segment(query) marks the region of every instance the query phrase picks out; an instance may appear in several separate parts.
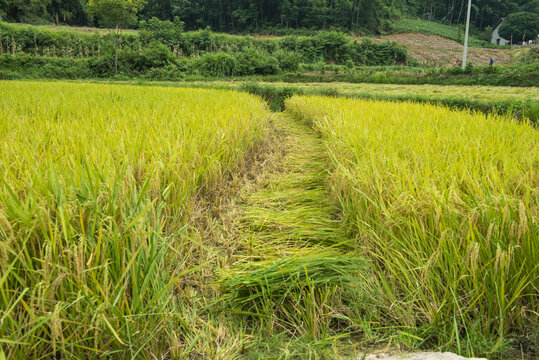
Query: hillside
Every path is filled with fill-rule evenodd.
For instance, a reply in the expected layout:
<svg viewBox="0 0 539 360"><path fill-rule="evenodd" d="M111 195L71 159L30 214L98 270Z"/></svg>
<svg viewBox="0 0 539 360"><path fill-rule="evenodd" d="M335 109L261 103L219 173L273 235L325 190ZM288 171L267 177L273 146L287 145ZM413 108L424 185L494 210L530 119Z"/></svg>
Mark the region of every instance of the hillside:
<svg viewBox="0 0 539 360"><path fill-rule="evenodd" d="M106 1L39 0L25 1L5 0L0 2L0 15L5 21L38 24L67 24L77 26L86 26L115 27L117 23L123 28L138 29L142 23L155 18L181 23L186 30L197 30L209 27L215 31L240 34L256 33L288 34L296 30L320 30L337 29L358 34L377 34L398 27L416 26L417 19L428 19L439 23L448 24L446 32L453 32L464 25L466 18L465 1L447 0L373 0L335 1L301 0L248 0L240 1L222 0L217 2L212 0L136 0L124 2ZM500 18L516 12L537 12L537 0L476 0L472 8L471 21L472 27L480 32L494 26Z"/></svg>
<svg viewBox="0 0 539 360"><path fill-rule="evenodd" d="M324 82L350 82L454 85L535 86L539 64L534 65L534 56L529 56L529 61L514 61L515 66L507 66L515 52L504 49L470 48L470 60L476 67L463 72L458 66L463 46L451 40L428 34L396 34L374 39L353 37L346 33L334 31L319 31L310 36L293 35L283 36L242 36L213 32L209 30L185 31L177 24L155 19L139 30L121 31L116 61L115 36L109 31L91 33L91 29L65 27L53 30L47 27L0 22L0 79L46 78L65 79L101 79L119 76L126 79L140 78L156 80L195 80L253 76L262 77L267 81ZM487 65L492 55L497 66L493 68Z"/></svg>
<svg viewBox="0 0 539 360"><path fill-rule="evenodd" d="M455 34L447 31L448 26L426 21L399 20L395 24L395 31L411 30L407 32L375 37L371 38L376 42L393 42L406 47L409 53L422 64L429 66L451 67L459 65L462 57L462 46L453 36L458 32L455 28ZM476 39L470 43L469 54L469 60L475 65L487 65L491 57L496 65L510 65L512 61L511 50L507 48L490 48L478 47L485 44ZM35 29L58 31L79 34L110 34L114 29L88 27L54 26L48 25L36 25ZM263 39L275 39L281 37L269 35L253 35L252 38ZM123 29L121 33L136 35L139 31L130 29ZM8 24L21 29L28 28L28 24ZM418 24L417 32L413 31L410 24ZM231 35L221 34L226 37Z"/></svg>
<svg viewBox="0 0 539 360"><path fill-rule="evenodd" d="M391 23L392 33L416 33L438 35L442 37L450 39L462 44L464 43L464 26L455 24L449 25L422 19L399 19ZM485 31L481 32L475 28L470 29L468 44L471 47L500 47L485 40L490 38L490 31L486 29Z"/></svg>
<svg viewBox="0 0 539 360"><path fill-rule="evenodd" d="M406 47L409 54L419 61L419 63L431 66L452 67L457 66L461 63L462 57L463 45L451 39L437 35L420 33L401 33L391 35L372 38L376 42L395 42ZM512 58L510 49L494 48L469 47L468 54L468 61L477 66L484 65L488 65L491 57L494 61L495 65L510 65Z"/></svg>

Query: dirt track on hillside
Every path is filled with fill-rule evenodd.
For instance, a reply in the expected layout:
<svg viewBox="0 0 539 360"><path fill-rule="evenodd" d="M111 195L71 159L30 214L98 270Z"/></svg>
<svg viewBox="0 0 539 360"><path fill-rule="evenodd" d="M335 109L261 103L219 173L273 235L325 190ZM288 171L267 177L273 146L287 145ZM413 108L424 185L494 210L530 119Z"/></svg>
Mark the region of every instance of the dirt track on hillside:
<svg viewBox="0 0 539 360"><path fill-rule="evenodd" d="M413 33L405 33L373 38L375 42L394 41L399 44L406 46L410 55L417 59L420 63L432 66L453 67L461 64L462 57L463 45L455 41L436 35ZM489 64L490 58L494 59L494 64L501 65L509 65L511 61L510 49L500 49L480 48L470 47L468 53L468 61L477 66Z"/></svg>

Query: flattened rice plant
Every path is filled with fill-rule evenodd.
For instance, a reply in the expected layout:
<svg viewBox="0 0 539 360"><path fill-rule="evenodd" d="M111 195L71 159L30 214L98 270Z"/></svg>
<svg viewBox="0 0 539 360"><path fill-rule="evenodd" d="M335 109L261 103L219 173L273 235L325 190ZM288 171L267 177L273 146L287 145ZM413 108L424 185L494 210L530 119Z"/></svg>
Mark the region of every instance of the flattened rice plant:
<svg viewBox="0 0 539 360"><path fill-rule="evenodd" d="M234 268L223 274L222 284L226 299L236 306L238 313L252 316L261 321L266 323L266 327L288 330L291 334L304 332L312 339L326 339L334 335L333 331L340 321L345 325L353 314L348 307L349 304L359 301L363 292L362 283L362 273L366 267L366 261L360 257L317 248L313 250L300 251L277 260L255 262L249 261L239 264ZM273 334L268 330L268 335Z"/></svg>

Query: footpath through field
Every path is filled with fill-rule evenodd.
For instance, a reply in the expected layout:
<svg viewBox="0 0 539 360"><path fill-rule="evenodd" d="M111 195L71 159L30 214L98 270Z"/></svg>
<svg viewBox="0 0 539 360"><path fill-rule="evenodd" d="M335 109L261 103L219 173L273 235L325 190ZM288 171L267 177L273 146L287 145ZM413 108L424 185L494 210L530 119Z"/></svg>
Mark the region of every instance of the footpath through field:
<svg viewBox="0 0 539 360"><path fill-rule="evenodd" d="M326 158L321 139L311 128L277 113L274 121L278 135L276 139L276 151L261 172L257 174L258 180L256 187L247 194L241 207L239 216L241 220L242 228L241 235L252 238L252 243L267 246L271 244L278 247L295 248L322 245L335 245L349 241L341 228L339 217L339 209L328 202L328 197L324 183L326 174L324 169Z"/></svg>
<svg viewBox="0 0 539 360"><path fill-rule="evenodd" d="M232 205L225 209L226 236L236 249L234 262L239 263L246 256L250 262L254 259L280 259L286 254L294 254L301 250L346 249L352 240L347 237L339 216L340 212L336 204L330 204L324 183L326 174L325 169L326 156L320 136L311 128L282 114L275 114L269 149L264 160L258 164L244 182Z"/></svg>
<svg viewBox="0 0 539 360"><path fill-rule="evenodd" d="M284 114L275 114L267 156L261 161L257 161L243 181L241 190L222 211L218 234L229 250L222 277L225 312L249 317L243 332L243 341L255 341L246 347L254 350L253 358L286 358L295 356L301 358L334 358L340 336L357 332L357 313L354 308L368 299L366 289L371 286L365 261L357 251L352 251L354 243L343 227L339 207L331 203L325 186L326 172L326 152L320 136L310 127ZM352 358L363 358L358 353L366 350L363 346L373 346L379 340L364 333L363 340L345 351ZM466 359L450 353L417 354L422 359Z"/></svg>
<svg viewBox="0 0 539 360"><path fill-rule="evenodd" d="M223 294L222 298L226 313L239 314L248 318L246 331L259 341L271 337L282 337L282 347L290 348L297 353L296 346L303 341L310 342L327 339L346 328L351 322L348 308L342 305L351 302L359 272L365 268L365 260L356 253L351 253L351 241L341 224L338 207L330 202L325 186L325 151L320 137L309 127L281 114L275 114L271 141L265 159L256 164L242 182L242 189L223 210L220 216L219 237L229 251L227 260L220 278Z"/></svg>

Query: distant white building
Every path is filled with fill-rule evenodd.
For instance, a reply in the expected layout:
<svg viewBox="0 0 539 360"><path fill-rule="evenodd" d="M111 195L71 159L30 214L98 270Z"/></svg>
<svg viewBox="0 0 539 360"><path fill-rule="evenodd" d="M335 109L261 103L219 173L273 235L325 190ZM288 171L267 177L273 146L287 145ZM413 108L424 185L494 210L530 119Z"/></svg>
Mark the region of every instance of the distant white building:
<svg viewBox="0 0 539 360"><path fill-rule="evenodd" d="M494 27L493 31L492 32L491 43L499 45L506 45L510 44L510 41L504 38L499 35L499 28L502 23L504 20L504 18L500 18Z"/></svg>

